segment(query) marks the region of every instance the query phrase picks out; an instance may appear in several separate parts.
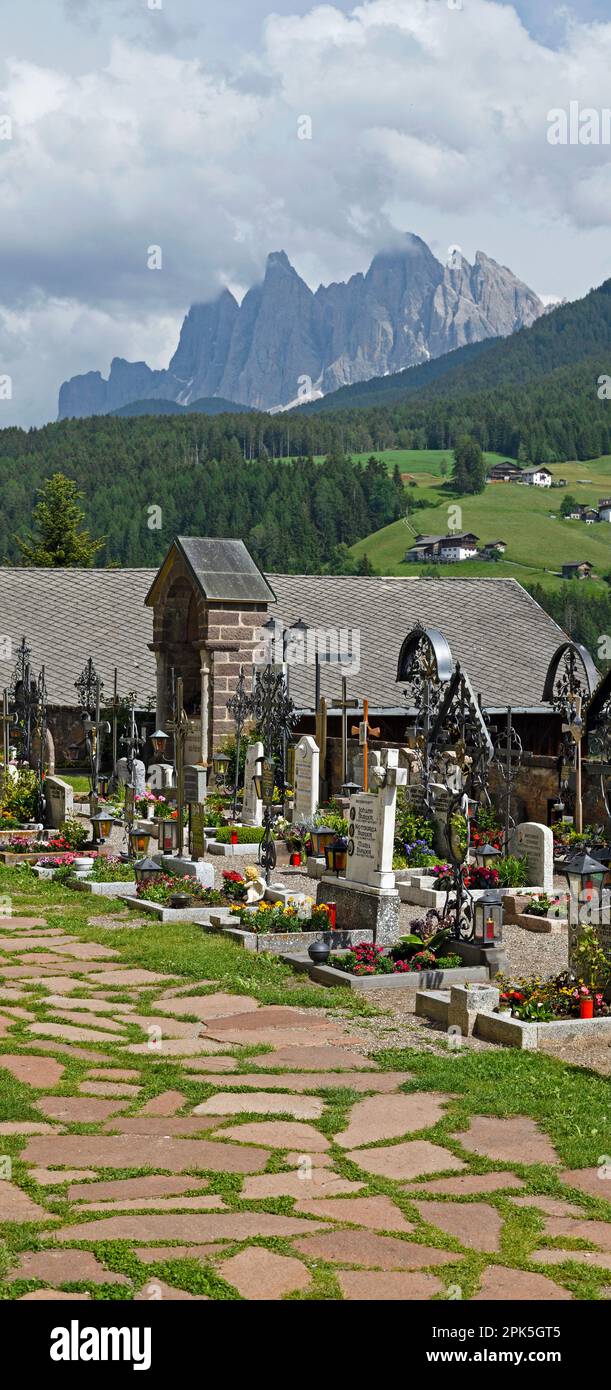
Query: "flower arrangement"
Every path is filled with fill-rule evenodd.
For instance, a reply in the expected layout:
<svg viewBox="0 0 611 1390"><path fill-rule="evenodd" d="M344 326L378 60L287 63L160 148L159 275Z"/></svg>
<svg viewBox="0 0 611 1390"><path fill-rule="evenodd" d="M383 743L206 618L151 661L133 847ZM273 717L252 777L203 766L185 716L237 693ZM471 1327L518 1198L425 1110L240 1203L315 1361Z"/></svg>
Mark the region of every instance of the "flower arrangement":
<svg viewBox="0 0 611 1390"><path fill-rule="evenodd" d="M232 903L239 903L245 900L248 886L249 870L243 875L233 870L225 870L222 875L223 879L223 889L225 898ZM258 874L257 869L254 874Z"/></svg>
<svg viewBox="0 0 611 1390"><path fill-rule="evenodd" d="M330 931L330 911L326 904L313 904L311 899L306 901L305 908L289 900L286 905L261 901L254 910L235 905L232 910L243 927L257 933L292 933L302 931Z"/></svg>
<svg viewBox="0 0 611 1390"><path fill-rule="evenodd" d="M228 900L221 891L205 887L197 882L193 877L185 878L164 873L160 878L152 882L139 883L136 890L136 895L139 899L159 904L163 906L168 904L174 896L187 894L189 898L195 900L200 906L215 906L228 905Z"/></svg>
<svg viewBox="0 0 611 1390"><path fill-rule="evenodd" d="M495 888L499 886L499 871L495 868L470 865L465 867L463 875L464 887L471 889L478 889ZM435 865L432 871L434 876L437 880L437 887L442 891L446 891L452 886L454 873L451 865Z"/></svg>
<svg viewBox="0 0 611 1390"><path fill-rule="evenodd" d="M532 916L543 917L559 916L564 915L561 911L561 897L557 896L552 899L547 893L542 893L531 897L528 901L525 909L525 913Z"/></svg>
<svg viewBox="0 0 611 1390"><path fill-rule="evenodd" d="M347 953L333 960L334 967L356 976L398 974L455 968L462 964L461 958L457 956L438 957L435 950L424 948L410 956L396 955L394 947L387 954L382 946L361 943Z"/></svg>
<svg viewBox="0 0 611 1390"><path fill-rule="evenodd" d="M514 982L506 980L502 975L497 978L501 988L500 1003L502 1007L510 1009L513 1016L521 1021L538 1021L543 1022L580 1016L582 1000L592 1001L592 1017L607 1017L611 1015L611 1008L605 1001L603 991L592 987L569 971L565 971L548 980L543 980L538 976L521 978Z"/></svg>

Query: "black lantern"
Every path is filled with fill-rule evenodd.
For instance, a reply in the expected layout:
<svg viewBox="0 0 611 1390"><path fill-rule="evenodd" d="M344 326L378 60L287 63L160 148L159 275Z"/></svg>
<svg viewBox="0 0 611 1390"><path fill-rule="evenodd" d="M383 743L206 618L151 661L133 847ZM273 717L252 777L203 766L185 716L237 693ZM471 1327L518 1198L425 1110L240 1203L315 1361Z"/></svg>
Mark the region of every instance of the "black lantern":
<svg viewBox="0 0 611 1390"><path fill-rule="evenodd" d="M225 786L227 776L230 764L230 759L228 755L223 753L215 753L213 756L213 768L216 781L218 785Z"/></svg>
<svg viewBox="0 0 611 1390"><path fill-rule="evenodd" d="M487 889L474 904L474 922L473 937L474 943L482 947L492 947L502 942L503 936L503 902L501 894Z"/></svg>
<svg viewBox="0 0 611 1390"><path fill-rule="evenodd" d="M169 736L160 727L151 736L151 741L154 753L159 758L163 761L165 754L165 749Z"/></svg>
<svg viewBox="0 0 611 1390"><path fill-rule="evenodd" d="M110 836L113 821L111 816L103 812L99 812L91 817L92 832L94 843L100 844Z"/></svg>
<svg viewBox="0 0 611 1390"><path fill-rule="evenodd" d="M163 869L156 861L148 857L146 857L135 863L134 868L135 878L138 883L146 883L159 881L163 874Z"/></svg>
<svg viewBox="0 0 611 1390"><path fill-rule="evenodd" d="M484 868L490 868L494 867L493 859L501 857L499 849L494 846L490 843L486 843L485 845L475 850L475 854L477 865Z"/></svg>
<svg viewBox="0 0 611 1390"><path fill-rule="evenodd" d="M161 851L166 854L174 852L179 847L179 829L177 820L169 819L160 819L158 823L158 844Z"/></svg>
<svg viewBox="0 0 611 1390"><path fill-rule="evenodd" d="M587 851L572 856L563 863L562 872L568 883L571 903L601 903L603 886L607 872L607 867L597 859L593 858Z"/></svg>
<svg viewBox="0 0 611 1390"><path fill-rule="evenodd" d="M101 799L105 799L108 795L110 778L107 774L103 775L101 774L98 778L98 793Z"/></svg>
<svg viewBox="0 0 611 1390"><path fill-rule="evenodd" d="M353 796L358 794L362 789L357 783L351 782L347 782L342 785L341 792L342 796L346 798L350 798Z"/></svg>
<svg viewBox="0 0 611 1390"><path fill-rule="evenodd" d="M313 857L322 857L326 851L326 847L337 837L334 828L321 826L310 831L309 834Z"/></svg>
<svg viewBox="0 0 611 1390"><path fill-rule="evenodd" d="M273 762L268 759L259 759L262 765L260 771L253 776L253 782L257 799L262 801L267 806L272 806L275 784L275 770Z"/></svg>
<svg viewBox="0 0 611 1390"><path fill-rule="evenodd" d="M337 835L331 842L326 844L324 848L324 852L327 870L334 872L337 876L346 870L348 853L348 841L346 837Z"/></svg>
<svg viewBox="0 0 611 1390"><path fill-rule="evenodd" d="M128 839L130 854L131 856L142 855L146 854L151 836L149 831L142 831L132 827L128 833Z"/></svg>

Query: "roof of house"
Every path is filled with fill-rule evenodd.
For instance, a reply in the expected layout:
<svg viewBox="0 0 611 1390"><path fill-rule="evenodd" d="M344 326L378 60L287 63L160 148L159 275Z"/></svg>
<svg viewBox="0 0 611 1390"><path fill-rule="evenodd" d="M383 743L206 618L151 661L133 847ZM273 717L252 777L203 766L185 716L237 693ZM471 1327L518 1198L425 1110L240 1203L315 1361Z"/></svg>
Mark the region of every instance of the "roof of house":
<svg viewBox="0 0 611 1390"><path fill-rule="evenodd" d="M593 568L593 563L587 560L581 560L583 561L567 562L563 562L563 569L574 569L578 568L585 567Z"/></svg>
<svg viewBox="0 0 611 1390"><path fill-rule="evenodd" d="M347 675L349 694L369 698L372 712L401 708L402 687L396 683L397 658L404 638L418 622L441 630L487 706L539 707L547 668L565 634L514 579L442 579L300 575L269 575L278 603L270 605L271 612L288 626L301 618L310 626L349 629L356 633L360 651L358 668ZM10 684L19 642L24 633L32 649L32 663L36 672L44 662L50 703L73 706L77 703L74 685L90 655L110 695L116 665L120 695L135 689L141 704L155 692L155 660L147 645L152 639L152 609L144 604L158 571L147 569L63 569L2 568L2 633L12 640L12 656L0 658L0 687ZM314 707L314 666L291 668L291 694L298 708ZM341 693L341 673L336 665L321 664L321 691L332 703Z"/></svg>

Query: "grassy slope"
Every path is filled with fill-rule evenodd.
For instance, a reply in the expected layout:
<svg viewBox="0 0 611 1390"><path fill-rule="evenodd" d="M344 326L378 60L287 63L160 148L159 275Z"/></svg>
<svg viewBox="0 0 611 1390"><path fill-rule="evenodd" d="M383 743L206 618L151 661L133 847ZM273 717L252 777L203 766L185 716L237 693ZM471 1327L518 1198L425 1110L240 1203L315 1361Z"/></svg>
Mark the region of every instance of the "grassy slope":
<svg viewBox="0 0 611 1390"><path fill-rule="evenodd" d="M423 567L404 560L405 551L413 544L416 533L443 534L447 529L448 507L457 503L462 507L462 528L474 531L482 541L504 539L508 546L504 560L495 564L478 561L440 567L440 575L503 577L515 577L522 581L530 579L554 587L563 582L557 577L563 562L586 559L592 561L601 576L611 570L611 526L603 523L592 526L560 519L559 511L565 492L506 484L489 484L483 494L458 500L440 490L443 481L438 471L440 458L451 457L448 451L391 451L378 457L399 462L402 473L420 473L419 486L406 492L408 509L410 496L428 500L435 505L415 512L354 545L353 553L358 556L365 554L383 574L417 575ZM566 478L569 492L581 503L595 504L601 496L611 495L611 457L605 457L594 461L554 465L551 470L555 477Z"/></svg>

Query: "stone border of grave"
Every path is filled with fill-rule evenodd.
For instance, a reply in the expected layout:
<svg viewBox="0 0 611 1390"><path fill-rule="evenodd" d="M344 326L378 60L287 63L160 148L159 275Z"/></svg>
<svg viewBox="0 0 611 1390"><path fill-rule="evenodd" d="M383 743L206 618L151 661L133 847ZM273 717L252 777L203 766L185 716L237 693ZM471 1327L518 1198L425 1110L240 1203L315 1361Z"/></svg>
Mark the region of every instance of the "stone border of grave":
<svg viewBox="0 0 611 1390"><path fill-rule="evenodd" d="M219 910L203 905L178 909L169 907L160 903L151 902L145 899L134 896L126 897L127 906L134 911L143 912L163 923L185 922L200 926L208 926L210 922L210 916L213 911L219 912Z"/></svg>
<svg viewBox="0 0 611 1390"><path fill-rule="evenodd" d="M331 944L340 944L346 947L371 941L372 933L370 929L354 930L347 932L338 932L305 931L289 933L256 933L227 925L222 913L212 911L209 924L201 923L205 930L230 939L247 950L258 953L267 952L276 956L299 951L299 947L306 950L313 942L321 940L327 941Z"/></svg>
<svg viewBox="0 0 611 1390"><path fill-rule="evenodd" d="M568 1041L582 1037L611 1036L611 1018L554 1020L550 1022L525 1022L495 1011L498 1007L499 989L491 982L486 985L450 985L449 992L439 988L431 990L423 989L416 992L416 1015L437 1022L448 1031L452 1027L455 1036L473 1036L499 1045L516 1047L523 1050L537 1050L546 1040Z"/></svg>
<svg viewBox="0 0 611 1390"><path fill-rule="evenodd" d="M342 986L358 992L369 992L376 990L411 991L415 996L417 989L443 989L455 984L463 984L469 982L488 983L491 976L487 966L463 967L447 970L418 971L369 976L358 976L350 974L331 965L313 965L309 972L310 978L315 982L328 987ZM291 958L287 955L285 962L292 964ZM346 954L339 951L337 955Z"/></svg>
<svg viewBox="0 0 611 1390"><path fill-rule="evenodd" d="M417 884L408 879L398 880L397 887L401 901L408 904L438 911L442 911L446 903L447 895L446 890L438 890L433 887L436 880L432 877L421 875ZM520 889L520 896L531 897L544 892L543 888L536 886ZM476 901L482 898L487 889L469 889L472 900ZM515 888L499 888L494 890L504 898L510 895L515 895Z"/></svg>
<svg viewBox="0 0 611 1390"><path fill-rule="evenodd" d="M131 897L135 895L137 890L137 883L126 881L103 882L91 881L77 876L77 881L66 885L74 891L87 893L95 895L113 897Z"/></svg>
<svg viewBox="0 0 611 1390"><path fill-rule="evenodd" d="M259 846L259 841L237 844L219 843L215 840L206 842L206 852L212 855L231 858L236 857L246 857L251 856L257 857Z"/></svg>

